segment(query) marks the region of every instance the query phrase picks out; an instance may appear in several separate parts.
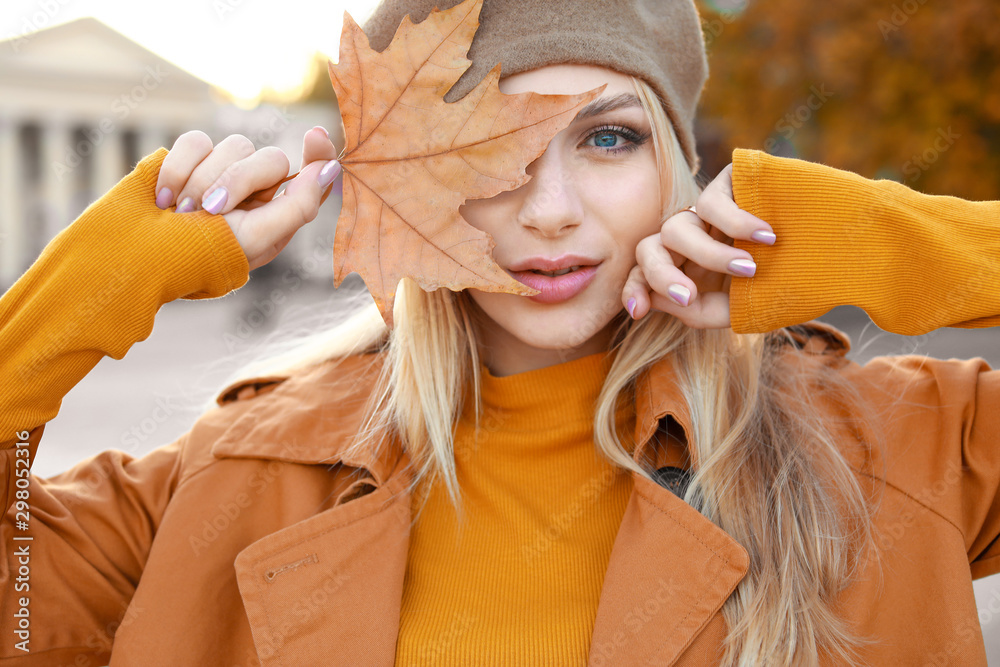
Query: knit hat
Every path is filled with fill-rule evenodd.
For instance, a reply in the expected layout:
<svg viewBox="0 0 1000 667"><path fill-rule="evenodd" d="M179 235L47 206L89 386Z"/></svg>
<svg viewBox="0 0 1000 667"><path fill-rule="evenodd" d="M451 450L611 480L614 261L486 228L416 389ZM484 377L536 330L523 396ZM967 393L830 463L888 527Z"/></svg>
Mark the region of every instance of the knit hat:
<svg viewBox="0 0 1000 667"><path fill-rule="evenodd" d="M697 171L699 160L696 153L693 124L697 102L706 79L708 69L699 17L692 0L484 0L479 19L480 24L468 54L472 64L443 99L448 103L460 99L473 89L497 63L502 63L502 77L553 64L572 63L602 66L643 79L656 91L671 121L691 170ZM388 47L403 17L408 14L414 24L423 21L433 7L449 9L461 0L382 0L364 26L371 48L379 52Z"/></svg>

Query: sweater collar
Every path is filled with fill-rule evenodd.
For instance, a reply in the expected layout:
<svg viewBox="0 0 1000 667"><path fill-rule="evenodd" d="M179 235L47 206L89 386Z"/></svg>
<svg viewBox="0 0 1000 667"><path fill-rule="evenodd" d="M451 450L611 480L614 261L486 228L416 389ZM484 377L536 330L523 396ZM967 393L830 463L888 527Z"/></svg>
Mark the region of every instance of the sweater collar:
<svg viewBox="0 0 1000 667"><path fill-rule="evenodd" d="M559 416L581 415L580 406L588 406L583 414L592 421L593 413L589 408L595 404L616 354L596 353L573 360L546 367L507 376L494 376L485 365L480 364L480 392L483 416L499 415L516 420L525 428L542 430L546 428L551 417L553 406L567 406L567 413ZM474 404L470 397L463 409L463 418L471 420Z"/></svg>

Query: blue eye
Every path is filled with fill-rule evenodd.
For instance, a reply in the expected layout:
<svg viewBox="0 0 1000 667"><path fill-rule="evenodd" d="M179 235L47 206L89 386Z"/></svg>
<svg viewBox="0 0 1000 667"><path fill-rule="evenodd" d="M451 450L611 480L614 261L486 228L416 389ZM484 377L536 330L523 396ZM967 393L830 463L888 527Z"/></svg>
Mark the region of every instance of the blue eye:
<svg viewBox="0 0 1000 667"><path fill-rule="evenodd" d="M619 126L604 126L593 131L585 140L585 144L593 147L606 154L614 154L636 150L649 138L649 134L642 135L630 128ZM592 138L595 143L589 143Z"/></svg>
<svg viewBox="0 0 1000 667"><path fill-rule="evenodd" d="M615 133L606 131L595 135L596 146L608 148L613 147L616 141L621 136Z"/></svg>

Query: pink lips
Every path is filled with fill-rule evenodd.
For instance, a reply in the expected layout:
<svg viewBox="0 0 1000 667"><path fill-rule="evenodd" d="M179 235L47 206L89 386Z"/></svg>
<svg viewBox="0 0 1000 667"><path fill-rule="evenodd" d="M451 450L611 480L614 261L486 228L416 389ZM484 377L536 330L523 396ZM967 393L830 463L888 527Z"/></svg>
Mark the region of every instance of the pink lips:
<svg viewBox="0 0 1000 667"><path fill-rule="evenodd" d="M521 283L540 291L540 294L526 297L538 303L558 303L574 297L586 288L592 281L596 274L597 265L581 266L581 268L563 275L552 277L529 271L510 271L511 275Z"/></svg>

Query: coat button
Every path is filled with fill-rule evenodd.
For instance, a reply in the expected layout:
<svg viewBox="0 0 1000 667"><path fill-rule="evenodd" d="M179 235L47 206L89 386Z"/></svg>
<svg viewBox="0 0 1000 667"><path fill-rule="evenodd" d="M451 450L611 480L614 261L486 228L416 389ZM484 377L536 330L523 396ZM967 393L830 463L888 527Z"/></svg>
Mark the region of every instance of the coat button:
<svg viewBox="0 0 1000 667"><path fill-rule="evenodd" d="M652 477L662 486L670 491L683 500L690 481L690 475L689 471L676 467L668 466L655 470Z"/></svg>

